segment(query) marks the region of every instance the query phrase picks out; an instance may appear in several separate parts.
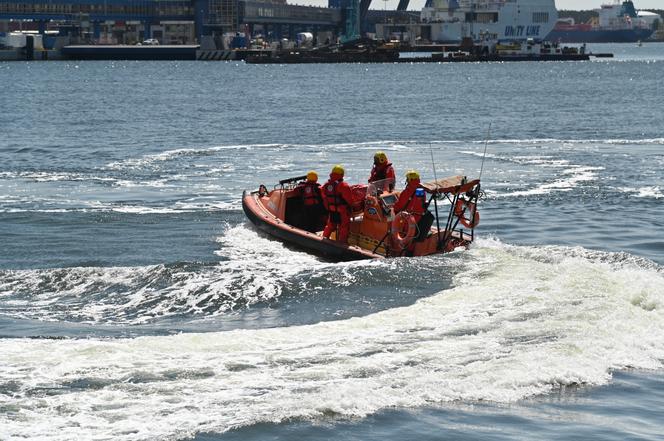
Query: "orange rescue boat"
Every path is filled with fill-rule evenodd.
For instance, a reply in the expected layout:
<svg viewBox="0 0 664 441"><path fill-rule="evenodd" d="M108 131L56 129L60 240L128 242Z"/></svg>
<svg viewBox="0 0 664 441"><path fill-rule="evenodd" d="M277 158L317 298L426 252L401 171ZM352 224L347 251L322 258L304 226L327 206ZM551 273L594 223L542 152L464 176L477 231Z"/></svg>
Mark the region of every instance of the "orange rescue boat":
<svg viewBox="0 0 664 441"><path fill-rule="evenodd" d="M386 181L351 186L354 198L348 245L334 240L321 237L327 215L321 214L316 233L304 230L303 203L296 185L307 177L300 176L282 180L270 191L262 184L257 191L244 191L242 200L243 209L248 218L261 230L287 243L336 261L406 256L423 256L454 251L459 248L468 248L474 238L474 229L479 225L479 212L476 207L481 194L480 179L471 180L464 176L453 176L420 185L426 193L428 211L424 216L428 221L415 222L415 218L405 211L395 215L392 208L398 199L400 191L384 191L390 187Z"/></svg>

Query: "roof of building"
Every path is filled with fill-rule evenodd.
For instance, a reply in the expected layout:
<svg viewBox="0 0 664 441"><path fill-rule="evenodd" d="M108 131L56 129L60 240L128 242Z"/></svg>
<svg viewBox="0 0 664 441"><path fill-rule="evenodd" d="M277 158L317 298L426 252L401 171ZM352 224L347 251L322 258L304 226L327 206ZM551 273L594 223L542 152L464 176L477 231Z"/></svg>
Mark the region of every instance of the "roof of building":
<svg viewBox="0 0 664 441"><path fill-rule="evenodd" d="M643 17L648 16L652 16L652 17L656 16L661 18L662 17L658 14L654 12L642 10L639 10L638 13L639 16Z"/></svg>

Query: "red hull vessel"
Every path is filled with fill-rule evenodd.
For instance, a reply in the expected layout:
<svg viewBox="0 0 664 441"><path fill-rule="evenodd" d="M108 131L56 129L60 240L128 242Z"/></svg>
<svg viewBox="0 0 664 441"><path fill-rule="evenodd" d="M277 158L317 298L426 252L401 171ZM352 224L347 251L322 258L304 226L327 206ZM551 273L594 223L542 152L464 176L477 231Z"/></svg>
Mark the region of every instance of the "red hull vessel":
<svg viewBox="0 0 664 441"><path fill-rule="evenodd" d="M262 184L257 191L245 191L242 199L244 213L259 229L272 236L285 242L335 261L407 256L422 256L453 251L459 248L467 248L474 240L474 230L479 222L479 213L476 206L481 192L479 180L470 180L463 176L455 176L421 185L426 191L429 206L438 207L430 212L431 222L426 233L420 234L412 216L407 213L394 216L392 208L401 192L377 190L386 187L382 182L366 185L357 185L352 187L355 201L348 244L337 242L334 238L328 239L321 237L326 216L322 214L318 220L318 228L315 233L304 230L303 208L297 185L304 177L281 180L270 192ZM449 204L449 210L444 216L437 214L445 204Z"/></svg>

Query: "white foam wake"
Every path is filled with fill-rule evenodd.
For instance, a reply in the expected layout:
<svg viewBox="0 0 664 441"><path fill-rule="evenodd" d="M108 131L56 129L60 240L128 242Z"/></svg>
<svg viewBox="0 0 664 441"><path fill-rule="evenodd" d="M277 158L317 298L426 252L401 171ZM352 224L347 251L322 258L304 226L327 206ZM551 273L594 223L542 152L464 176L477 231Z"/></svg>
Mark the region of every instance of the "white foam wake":
<svg viewBox="0 0 664 441"><path fill-rule="evenodd" d="M645 187L641 187L637 188L633 187L621 187L617 189L620 191L632 195L638 198L652 198L657 199L664 198L664 194L659 186L649 186Z"/></svg>
<svg viewBox="0 0 664 441"><path fill-rule="evenodd" d="M90 267L4 271L0 272L0 298L6 306L0 311L15 318L92 323L123 324L141 324L173 316L194 315L216 316L238 307L272 300L279 297L295 275L330 265L306 253L288 250L282 243L259 236L255 231L240 225L228 229L218 240L223 246L217 253L225 259L214 265L183 264L174 266L158 265L135 267Z"/></svg>
<svg viewBox="0 0 664 441"><path fill-rule="evenodd" d="M573 139L551 138L527 138L523 139L504 139L478 140L472 142L477 143L483 143L487 142L493 144L548 144L559 145L564 144L587 145L664 145L664 138L637 138L633 139L617 138L609 138Z"/></svg>
<svg viewBox="0 0 664 441"><path fill-rule="evenodd" d="M164 214L172 214L225 211L238 211L242 208L241 200L235 197L231 200L223 200L200 197L195 200L176 201L168 206L157 206L130 204L123 202L110 202L75 200L64 200L37 198L32 199L28 198L22 199L7 197L8 205L26 204L30 206L23 208L19 208L11 206L6 207L0 206L0 213L101 213L110 212L141 215ZM32 204L38 204L42 207L52 205L56 207L35 208Z"/></svg>
<svg viewBox="0 0 664 441"><path fill-rule="evenodd" d="M554 192L566 192L571 191L583 183L591 182L597 180L597 175L596 171L604 169L601 167L594 167L570 165L567 168L560 171L561 177L550 182L540 184L534 187L529 189L497 194L494 196L501 197L530 196L531 195L545 195Z"/></svg>
<svg viewBox="0 0 664 441"><path fill-rule="evenodd" d="M661 368L664 357L664 271L658 265L623 254L612 254L560 247L514 247L486 241L471 251L472 270L457 277L453 288L409 306L349 320L283 328L129 339L60 341L15 339L0 341L0 377L14 392L0 395L0 425L7 436L50 439L88 439L101 436L116 439L183 439L198 432L217 431L268 421L278 422L294 418L361 417L385 408L427 406L456 400L509 402L574 384L599 385L610 380L612 368Z"/></svg>
<svg viewBox="0 0 664 441"><path fill-rule="evenodd" d="M107 164L106 168L114 170L122 170L130 168L141 168L158 163L179 160L186 158L204 157L221 153L231 150L260 151L266 151L277 152L287 150L308 150L323 151L332 150L336 151L353 150L375 150L376 145L389 145L394 150L398 150L406 147L400 144L417 143L417 141L399 141L382 140L378 141L374 141L354 143L341 143L314 145L308 144L265 144L225 145L196 148L183 148L167 150L159 153L146 155L136 158L132 158Z"/></svg>
<svg viewBox="0 0 664 441"><path fill-rule="evenodd" d="M110 163L105 168L116 170L122 170L128 168L141 168L156 163L178 160L185 158L215 155L230 150L250 150L267 151L301 150L330 151L361 150L374 151L379 145L381 149L392 150L408 150L413 147L420 146L424 143L429 143L446 145L483 144L487 142L491 144L501 144L512 145L516 144L551 145L557 146L566 144L583 145L664 145L664 138L626 139L567 139L545 138L527 138L523 139L431 140L375 140L363 142L318 144L237 144L223 145L195 148L179 148L167 150L162 152Z"/></svg>
<svg viewBox="0 0 664 441"><path fill-rule="evenodd" d="M603 170L605 167L579 165L570 163L567 159L559 159L549 155L515 155L488 154L472 151L461 151L460 153L472 156L483 157L499 162L513 163L522 166L530 166L545 170L550 173L549 169L555 172L549 181L536 184L532 187L521 190L502 192L493 190L489 192L489 196L498 198L507 197L517 197L549 194L555 192L566 192L571 191L584 183L595 181L598 177L597 172ZM511 184L502 184L507 186Z"/></svg>

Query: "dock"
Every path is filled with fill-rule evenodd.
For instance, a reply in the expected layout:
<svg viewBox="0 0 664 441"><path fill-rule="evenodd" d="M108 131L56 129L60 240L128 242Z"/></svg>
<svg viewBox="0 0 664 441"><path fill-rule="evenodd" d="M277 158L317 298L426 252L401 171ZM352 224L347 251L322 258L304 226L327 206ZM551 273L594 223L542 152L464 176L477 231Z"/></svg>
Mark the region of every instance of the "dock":
<svg viewBox="0 0 664 441"><path fill-rule="evenodd" d="M587 61L593 58L613 58L613 53L587 53L584 48L559 47L550 43L542 43L533 47L529 46L524 51L524 46L513 44L506 46L469 45L432 45L418 46L386 44L380 41L365 38L335 45L278 50L274 48L242 48L226 50L202 50L200 45L65 45L59 49L49 49L29 47L8 49L0 51L0 60L122 60L238 61L243 60L250 64L300 64L323 63L448 63L471 62L563 61Z"/></svg>
<svg viewBox="0 0 664 441"><path fill-rule="evenodd" d="M200 46L196 45L159 45L149 46L127 45L70 45L62 47L61 51L63 59L78 60L196 60L196 52Z"/></svg>
<svg viewBox="0 0 664 441"><path fill-rule="evenodd" d="M270 52L247 57L246 62L253 64L339 63L447 63L470 62L506 62L529 61L589 61L592 57L603 58L613 57L613 54L593 54L586 51L586 46L576 47L561 46L556 43L531 39L520 41L503 42L491 41L475 42L471 39L463 39L460 44L436 44L414 45L398 41L386 41L367 38L360 38L340 44L319 47L294 49Z"/></svg>
<svg viewBox="0 0 664 441"><path fill-rule="evenodd" d="M471 62L508 62L531 61L589 61L593 54L555 54L521 55L503 55L495 54L483 55L443 53L438 54L434 53L430 56L414 56L402 57L398 51L391 52L355 53L309 54L299 52L248 57L245 61L250 64L299 64L322 63L448 63ZM613 54L603 54L604 57L611 57Z"/></svg>

